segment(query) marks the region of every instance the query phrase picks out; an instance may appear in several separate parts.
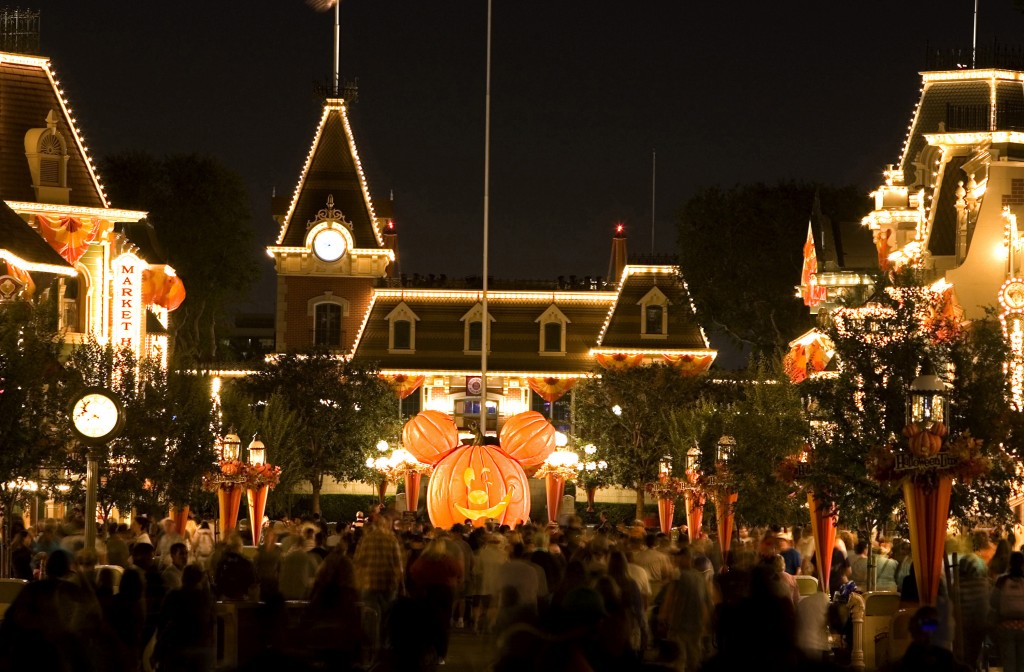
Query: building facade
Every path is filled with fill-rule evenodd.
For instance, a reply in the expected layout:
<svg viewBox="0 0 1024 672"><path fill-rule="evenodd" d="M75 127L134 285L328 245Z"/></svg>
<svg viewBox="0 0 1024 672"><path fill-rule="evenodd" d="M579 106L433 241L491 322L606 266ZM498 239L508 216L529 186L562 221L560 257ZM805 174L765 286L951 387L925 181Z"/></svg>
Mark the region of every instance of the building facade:
<svg viewBox="0 0 1024 672"><path fill-rule="evenodd" d="M612 240L611 282L588 281L539 285L497 280L490 284L485 315L479 280L449 281L442 278L411 280L395 273L398 235L388 202L378 205L373 199L359 159L344 99L328 99L292 198L278 216L279 236L267 252L274 260L277 279L276 348L280 352L318 346L330 348L342 356L375 363L405 397L401 407L406 416L428 408L452 414L460 428L467 429L480 418L481 404L487 405L487 432L496 432L507 417L529 409L541 410L565 427L569 423L572 384L601 366L622 367L665 361L693 374L708 369L716 356L699 324L679 267L669 264L628 265L625 236L620 226ZM486 390L481 377L481 350L487 348ZM484 320L488 324L486 345L482 339Z"/></svg>

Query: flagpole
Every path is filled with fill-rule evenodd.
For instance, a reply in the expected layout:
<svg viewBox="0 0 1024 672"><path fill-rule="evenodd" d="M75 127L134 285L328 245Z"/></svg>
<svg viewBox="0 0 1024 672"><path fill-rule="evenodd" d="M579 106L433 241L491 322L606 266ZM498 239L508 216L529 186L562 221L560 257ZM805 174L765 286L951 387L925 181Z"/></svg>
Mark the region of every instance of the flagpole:
<svg viewBox="0 0 1024 672"><path fill-rule="evenodd" d="M340 89L339 85L340 83L340 0L334 3L334 39L333 82L333 97L338 98Z"/></svg>
<svg viewBox="0 0 1024 672"><path fill-rule="evenodd" d="M485 121L484 174L483 199L483 219L482 284L481 302L482 308L481 331L481 374L480 431L481 437L486 436L487 418L487 355L489 342L488 283L489 203L490 122L491 56L492 0L487 0L486 56Z"/></svg>

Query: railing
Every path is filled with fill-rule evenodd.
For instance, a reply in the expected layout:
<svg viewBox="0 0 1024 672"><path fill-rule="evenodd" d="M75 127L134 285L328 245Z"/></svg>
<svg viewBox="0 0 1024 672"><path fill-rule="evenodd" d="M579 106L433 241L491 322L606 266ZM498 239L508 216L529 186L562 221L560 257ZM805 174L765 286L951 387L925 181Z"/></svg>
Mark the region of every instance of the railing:
<svg viewBox="0 0 1024 672"><path fill-rule="evenodd" d="M979 131L989 131L991 122L991 107L987 104L960 105L946 104L945 129L950 132ZM1017 103L1010 103L1004 102L997 105L995 119L995 130L1005 131L1010 130L1024 130L1024 105Z"/></svg>
<svg viewBox="0 0 1024 672"><path fill-rule="evenodd" d="M488 278L488 290L556 291L561 290L584 291L611 291L615 286L609 283L601 276L570 276L558 276L555 280L533 279L504 279ZM415 274L410 275L404 274L396 278L385 278L378 281L378 287L395 288L428 288L462 290L478 290L482 288L482 278L478 276L467 276L459 278L450 278L445 274Z"/></svg>
<svg viewBox="0 0 1024 672"><path fill-rule="evenodd" d="M1024 70L1024 49L1017 45L1001 45L994 39L990 44L978 45L976 49L969 47L947 48L935 48L926 45L925 69L932 71L978 69L995 68L999 69Z"/></svg>

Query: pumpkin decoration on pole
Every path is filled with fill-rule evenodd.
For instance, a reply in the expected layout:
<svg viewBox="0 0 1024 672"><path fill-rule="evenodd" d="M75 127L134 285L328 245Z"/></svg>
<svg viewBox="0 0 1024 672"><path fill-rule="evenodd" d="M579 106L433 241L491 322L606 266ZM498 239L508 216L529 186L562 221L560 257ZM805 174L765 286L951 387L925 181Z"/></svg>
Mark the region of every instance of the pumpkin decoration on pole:
<svg viewBox="0 0 1024 672"><path fill-rule="evenodd" d="M483 444L480 436L475 445L459 445L458 428L450 417L437 411L423 411L409 420L403 429L403 445L418 461L433 467L427 490L427 511L433 526L445 529L469 519L474 526L483 526L489 518L513 526L530 518L530 501L525 467L538 468L555 448L555 430L540 413L531 411L513 416L506 421L500 435L502 445Z"/></svg>
<svg viewBox="0 0 1024 672"><path fill-rule="evenodd" d="M567 442L564 435L559 434L559 449L550 454L535 475L545 479L545 486L548 521L557 523L560 514L566 481L576 480L579 471L585 467L575 452L563 449Z"/></svg>

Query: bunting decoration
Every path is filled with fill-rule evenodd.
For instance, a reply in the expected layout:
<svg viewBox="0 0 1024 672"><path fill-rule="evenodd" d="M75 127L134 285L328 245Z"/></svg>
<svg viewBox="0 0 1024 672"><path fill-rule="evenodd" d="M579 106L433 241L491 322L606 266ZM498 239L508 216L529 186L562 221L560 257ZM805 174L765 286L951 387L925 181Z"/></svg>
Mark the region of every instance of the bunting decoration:
<svg viewBox="0 0 1024 672"><path fill-rule="evenodd" d="M606 354L602 353L596 353L595 358L599 365L608 370L623 370L635 367L641 364L643 360L643 354L636 354L632 355L623 353Z"/></svg>
<svg viewBox="0 0 1024 672"><path fill-rule="evenodd" d="M816 330L812 330L790 343L790 349L783 359L783 367L786 374L793 383L799 383L807 379L811 375L825 370L835 352L833 344L824 334Z"/></svg>
<svg viewBox="0 0 1024 672"><path fill-rule="evenodd" d="M527 382L531 390L549 403L553 403L560 398L574 386L576 379L570 378L560 378L546 377L544 378L528 378Z"/></svg>
<svg viewBox="0 0 1024 672"><path fill-rule="evenodd" d="M56 251L69 263L73 265L79 260L86 251L90 243L112 228L110 221L94 218L60 217L49 217L42 215L35 215L37 230L46 241Z"/></svg>
<svg viewBox="0 0 1024 672"><path fill-rule="evenodd" d="M801 276L800 293L805 306L814 308L827 298L827 288L817 285L817 265L816 254L811 226L809 223L807 238L803 248L803 264Z"/></svg>
<svg viewBox="0 0 1024 672"><path fill-rule="evenodd" d="M425 379L424 375L412 376L404 374L398 374L391 376L384 376L391 386L399 399L405 399L418 389L423 383Z"/></svg>
<svg viewBox="0 0 1024 672"><path fill-rule="evenodd" d="M9 300L19 296L26 299L31 298L34 294L36 286L28 271L24 270L8 261L4 261L0 267L0 271L6 270L0 273L0 300Z"/></svg>
<svg viewBox="0 0 1024 672"><path fill-rule="evenodd" d="M181 305L185 298L185 289L183 283L170 267L156 265L142 270L142 300L145 305L155 305L173 311Z"/></svg>
<svg viewBox="0 0 1024 672"><path fill-rule="evenodd" d="M707 371L710 367L714 359L714 355L701 355L685 354L681 355L663 354L662 357L667 363L675 368L684 376L694 376Z"/></svg>

